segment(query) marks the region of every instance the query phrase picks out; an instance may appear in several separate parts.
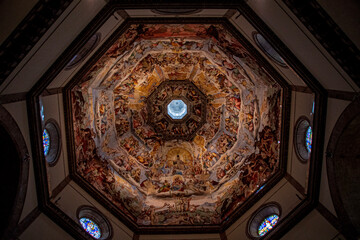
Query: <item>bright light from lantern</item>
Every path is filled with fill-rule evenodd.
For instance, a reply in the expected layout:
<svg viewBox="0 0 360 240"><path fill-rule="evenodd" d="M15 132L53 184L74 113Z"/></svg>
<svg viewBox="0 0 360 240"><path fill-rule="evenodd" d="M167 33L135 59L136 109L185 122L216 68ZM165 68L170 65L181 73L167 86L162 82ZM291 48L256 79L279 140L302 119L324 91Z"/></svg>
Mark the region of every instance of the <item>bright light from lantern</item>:
<svg viewBox="0 0 360 240"><path fill-rule="evenodd" d="M167 112L171 118L176 119L182 119L187 113L187 105L181 100L173 100L168 104L167 108Z"/></svg>

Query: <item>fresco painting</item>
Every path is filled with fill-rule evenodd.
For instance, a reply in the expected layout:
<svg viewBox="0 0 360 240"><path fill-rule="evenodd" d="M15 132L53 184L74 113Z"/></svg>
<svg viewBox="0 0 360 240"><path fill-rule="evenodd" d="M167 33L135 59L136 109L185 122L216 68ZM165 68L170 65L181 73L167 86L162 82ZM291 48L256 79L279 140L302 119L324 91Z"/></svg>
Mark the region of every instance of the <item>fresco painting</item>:
<svg viewBox="0 0 360 240"><path fill-rule="evenodd" d="M147 99L148 124L152 126L159 136L164 140L180 139L189 140L193 138L196 131L206 122L206 111L207 101L206 97L191 81L185 80L169 80L161 83L150 95ZM186 106L186 114L182 117L178 119L174 119L169 112L168 105L174 101L182 101Z"/></svg>
<svg viewBox="0 0 360 240"><path fill-rule="evenodd" d="M135 25L126 30L72 90L72 110L77 171L81 176L139 226L176 225L209 225L220 224L254 193L278 170L282 92L281 88L235 38L220 25L200 24L153 24ZM169 120L163 113L168 100L174 97L187 101L189 114L178 122Z"/></svg>

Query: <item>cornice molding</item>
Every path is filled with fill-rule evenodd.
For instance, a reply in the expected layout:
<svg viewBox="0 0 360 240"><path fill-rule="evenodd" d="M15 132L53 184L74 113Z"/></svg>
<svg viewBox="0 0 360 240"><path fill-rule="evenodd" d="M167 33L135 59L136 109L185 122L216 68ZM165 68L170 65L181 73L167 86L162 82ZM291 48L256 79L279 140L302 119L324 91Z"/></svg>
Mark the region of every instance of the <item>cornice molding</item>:
<svg viewBox="0 0 360 240"><path fill-rule="evenodd" d="M0 48L0 86L15 68L30 51L70 4L74 0L50 0L48 1L39 1L11 34L3 43Z"/></svg>
<svg viewBox="0 0 360 240"><path fill-rule="evenodd" d="M60 192L70 183L71 179L69 175L65 177L63 181L62 181L52 190L51 195L51 199L55 199Z"/></svg>
<svg viewBox="0 0 360 240"><path fill-rule="evenodd" d="M225 18L165 18L135 18L126 20L116 31L98 50L89 61L86 65L83 66L73 78L64 88L64 100L66 125L69 126L67 133L68 152L70 173L72 179L118 218L122 220L130 229L139 234L176 234L203 233L216 233L223 232L229 227L284 177L285 173L287 158L287 150L286 146L289 138L289 130L291 98L290 87L287 82L255 48L246 38L242 36L230 22ZM161 24L168 23L178 23L221 24L254 56L269 74L273 78L279 83L283 90L282 95L282 126L279 171L271 177L262 191L253 195L229 217L227 221L219 225L199 226L139 226L128 217L121 212L112 202L102 195L80 176L77 174L75 156L74 141L72 137L73 127L72 117L71 90L83 77L114 42L130 25L137 23Z"/></svg>
<svg viewBox="0 0 360 240"><path fill-rule="evenodd" d="M316 208L316 209L331 225L340 232L343 232L344 230L342 226L342 222L333 214L321 203L319 202L317 207Z"/></svg>
<svg viewBox="0 0 360 240"><path fill-rule="evenodd" d="M14 232L12 236L13 237L16 239L18 239L23 232L40 216L41 212L38 208L39 207L35 207L21 222L19 222L14 230Z"/></svg>
<svg viewBox="0 0 360 240"><path fill-rule="evenodd" d="M327 101L327 93L324 87L319 82L284 44L266 24L256 14L246 3L239 3L238 11L254 26L259 33L263 35L275 50L283 57L286 62L306 84L315 95L315 110L313 122L313 145L314 151L311 152L311 159L309 169L308 189L306 198L295 207L288 215L283 218L274 230L265 235L264 239L279 239L298 223L316 207L318 201L320 189L321 173L323 154L323 148L325 132Z"/></svg>
<svg viewBox="0 0 360 240"><path fill-rule="evenodd" d="M113 4L108 3L103 9L49 69L35 85L28 94L27 98L30 130L32 142L32 147L34 158L34 165L39 205L41 210L72 236L78 239L86 239L78 225L61 210L49 201L48 186L41 145L41 128L39 112L39 97L46 87L65 66L74 54L78 51L88 38L94 34L99 27L114 12L129 5L117 3ZM231 5L239 10L249 22L253 24L262 35L272 44L276 43L275 48L304 81L316 95L316 106L314 118L314 138L313 143L316 150L312 152L311 159L317 159L310 164L309 177L309 195L284 218L276 229L263 238L268 239L274 237L279 239L314 208L318 199L321 171L322 147L326 116L326 91L312 75L251 9L246 3L238 2ZM287 83L271 66L259 52L253 52L271 75L279 76L280 83L284 90L283 99L291 100L291 91ZM145 228L138 229L135 234L153 233L195 233L189 229L179 232L179 228L167 229L163 227L151 231ZM210 23L215 20L221 23L231 25L225 18L209 18L205 19L189 18L175 18L167 21L182 22L203 22ZM273 186L284 177L285 171L281 171L269 182L267 187L258 193L251 201L256 202ZM145 19L135 19L130 21L127 19L117 31L107 41L104 45L109 47L112 38L121 32L127 24L147 20ZM94 189L88 185L75 174L71 174L71 178L91 194ZM290 121L285 121L284 117L281 144L287 144L288 134L283 132L289 128ZM69 83L63 91L64 95L64 108L70 109L71 105L67 99L66 91L72 87L74 83ZM105 51L103 46L92 56L88 64L94 63ZM229 221L220 228L208 229L208 232L224 232L233 222ZM282 167L286 167L287 152L283 150L280 154L283 159ZM110 204L106 207L123 221L124 216L119 216ZM283 113L286 118L290 116L290 109L283 106ZM78 77L85 73L88 69L84 66L74 77ZM251 204L235 214L239 216L251 207ZM67 136L68 149L71 153L71 137ZM147 21L164 23L164 19L151 19ZM71 123L71 114L67 113L66 122ZM255 49L249 42L245 42L246 48ZM165 3L157 3L159 8L165 8ZM101 202L99 194L95 194L94 198ZM70 172L76 172L69 162ZM137 8L140 6L132 4L132 8ZM198 231L204 232L204 228L200 227ZM224 4L222 8L231 6ZM202 4L202 8L209 7Z"/></svg>
<svg viewBox="0 0 360 240"><path fill-rule="evenodd" d="M302 196L306 196L306 191L304 187L292 176L288 173L286 173L285 178Z"/></svg>
<svg viewBox="0 0 360 240"><path fill-rule="evenodd" d="M26 99L26 92L22 92L20 93L8 94L0 95L0 104L4 104L16 102L25 101Z"/></svg>
<svg viewBox="0 0 360 240"><path fill-rule="evenodd" d="M304 1L290 0L282 0L293 13L304 25L335 60L352 79L360 88L360 51L326 12L315 0Z"/></svg>

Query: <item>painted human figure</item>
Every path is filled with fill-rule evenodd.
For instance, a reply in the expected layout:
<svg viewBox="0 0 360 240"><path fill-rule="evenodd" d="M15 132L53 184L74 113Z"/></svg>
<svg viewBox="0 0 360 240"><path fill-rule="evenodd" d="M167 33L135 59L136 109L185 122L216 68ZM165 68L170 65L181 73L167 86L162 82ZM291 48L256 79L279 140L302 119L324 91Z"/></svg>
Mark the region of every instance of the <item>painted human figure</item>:
<svg viewBox="0 0 360 240"><path fill-rule="evenodd" d="M175 191L183 191L184 189L184 183L181 179L180 177L175 177L174 181L172 185L172 190Z"/></svg>
<svg viewBox="0 0 360 240"><path fill-rule="evenodd" d="M159 188L158 193L165 192L166 192L170 191L171 187L170 183L166 180L165 181L162 187Z"/></svg>

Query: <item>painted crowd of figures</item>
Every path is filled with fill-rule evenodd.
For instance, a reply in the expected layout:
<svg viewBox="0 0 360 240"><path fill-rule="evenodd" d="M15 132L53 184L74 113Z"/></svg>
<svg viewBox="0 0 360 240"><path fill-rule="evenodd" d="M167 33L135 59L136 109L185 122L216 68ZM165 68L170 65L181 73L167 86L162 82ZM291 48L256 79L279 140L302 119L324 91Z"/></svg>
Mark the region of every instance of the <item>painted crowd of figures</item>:
<svg viewBox="0 0 360 240"><path fill-rule="evenodd" d="M219 25L197 24L176 24L172 25L150 24L148 25L133 25L121 35L105 54L72 90L72 108L77 172L92 186L105 196L117 207L139 225L165 225L218 224L232 214L250 195L256 193L277 170L279 163L279 151L281 108L281 89L276 82L272 80L257 62L235 38ZM187 98L191 103L189 111L196 117L183 122L181 129L169 128L169 121L162 121L163 101L173 95ZM189 88L169 85L163 89L152 99L150 111L147 104L149 97L161 84L170 80L190 81L206 96L205 108L201 107L198 93ZM166 140L150 122L155 122L160 129L169 130L174 135L182 135L195 128L195 133L190 140L176 139ZM206 116L202 126L197 125L201 116Z"/></svg>

